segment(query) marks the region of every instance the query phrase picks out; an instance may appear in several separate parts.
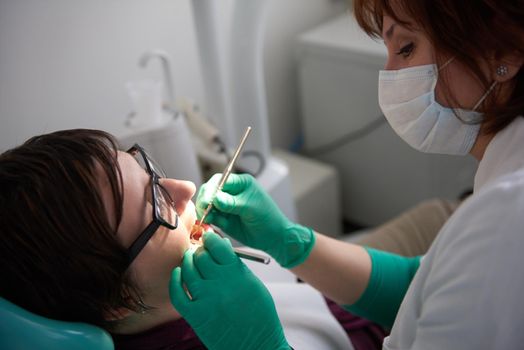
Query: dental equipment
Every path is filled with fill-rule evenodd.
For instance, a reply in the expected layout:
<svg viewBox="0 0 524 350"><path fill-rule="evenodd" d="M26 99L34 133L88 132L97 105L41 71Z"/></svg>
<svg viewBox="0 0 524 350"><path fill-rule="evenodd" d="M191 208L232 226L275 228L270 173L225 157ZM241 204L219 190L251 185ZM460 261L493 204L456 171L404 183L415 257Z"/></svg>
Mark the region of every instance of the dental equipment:
<svg viewBox="0 0 524 350"><path fill-rule="evenodd" d="M154 50L148 51L141 56L139 62L140 67L145 68L151 58L156 57L160 60L162 64L163 78L166 89L167 96L166 105L167 110L175 115L177 111L176 107L175 98L174 86L171 73L170 62L168 54L164 50Z"/></svg>
<svg viewBox="0 0 524 350"><path fill-rule="evenodd" d="M201 238L204 231L210 231L224 238L226 235L220 228L212 225L204 224L199 222L195 224L191 232L190 239L192 246L193 252L197 249L202 246L202 242ZM268 256L248 251L240 247L234 247L233 249L235 253L238 257L257 262L262 263L268 265L271 259Z"/></svg>
<svg viewBox="0 0 524 350"><path fill-rule="evenodd" d="M267 265L270 261L270 258L256 253L243 251L241 248L235 247L233 249L235 253L238 257L253 261L262 263Z"/></svg>
<svg viewBox="0 0 524 350"><path fill-rule="evenodd" d="M200 225L203 224L205 219L209 213L212 208L212 203L215 198L218 191L222 190L223 186L227 180L227 179L232 171L234 165L250 133L252 128L248 126L232 158L227 166L223 172L218 185L214 192L211 200L205 210L200 220Z"/></svg>
<svg viewBox="0 0 524 350"><path fill-rule="evenodd" d="M223 172L218 185L214 192L212 199L206 208L199 222L200 227L204 224L204 221L207 216L212 208L212 203L218 191L222 189L229 176L233 169L233 167L251 131L252 127L247 127L245 132L232 158L227 166ZM241 248L236 247L233 249L236 255L242 258L262 263L269 264L270 258L262 255L242 250ZM224 235L217 230L216 233L223 237Z"/></svg>

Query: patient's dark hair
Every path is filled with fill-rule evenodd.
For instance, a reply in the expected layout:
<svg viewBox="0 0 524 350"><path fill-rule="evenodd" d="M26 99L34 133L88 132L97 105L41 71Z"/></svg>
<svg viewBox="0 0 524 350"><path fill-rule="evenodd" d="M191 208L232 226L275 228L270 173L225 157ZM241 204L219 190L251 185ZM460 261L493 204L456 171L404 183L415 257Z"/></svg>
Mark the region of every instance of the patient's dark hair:
<svg viewBox="0 0 524 350"><path fill-rule="evenodd" d="M1 274L0 295L23 308L46 317L70 321L80 321L109 327L103 316L114 308L124 307L137 310L138 290L126 271L128 264L126 249L117 241L116 228L121 221L123 204L122 179L116 156L117 144L111 134L94 130L77 129L56 132L31 138L23 144L0 155L0 268ZM116 227L111 226L100 192L100 186L106 180L113 196Z"/></svg>

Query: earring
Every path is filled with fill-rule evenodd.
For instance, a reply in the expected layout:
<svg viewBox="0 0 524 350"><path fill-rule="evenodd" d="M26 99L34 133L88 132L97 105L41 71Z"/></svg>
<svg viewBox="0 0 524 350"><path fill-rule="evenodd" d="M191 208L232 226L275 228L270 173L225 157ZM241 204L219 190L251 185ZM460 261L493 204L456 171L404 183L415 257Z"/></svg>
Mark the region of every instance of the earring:
<svg viewBox="0 0 524 350"><path fill-rule="evenodd" d="M504 65L501 65L497 67L496 72L497 75L502 77L508 73L508 67Z"/></svg>

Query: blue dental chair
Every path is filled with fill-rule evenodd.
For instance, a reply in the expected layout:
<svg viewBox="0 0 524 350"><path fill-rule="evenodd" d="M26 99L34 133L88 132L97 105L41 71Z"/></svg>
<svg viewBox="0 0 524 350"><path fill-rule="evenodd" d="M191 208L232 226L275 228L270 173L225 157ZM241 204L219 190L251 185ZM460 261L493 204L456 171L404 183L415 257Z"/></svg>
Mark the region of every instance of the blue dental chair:
<svg viewBox="0 0 524 350"><path fill-rule="evenodd" d="M34 314L0 297L0 349L11 350L33 349L36 350L66 349L71 350L114 350L114 346L110 335L105 331L98 327L82 323L68 322L53 320Z"/></svg>

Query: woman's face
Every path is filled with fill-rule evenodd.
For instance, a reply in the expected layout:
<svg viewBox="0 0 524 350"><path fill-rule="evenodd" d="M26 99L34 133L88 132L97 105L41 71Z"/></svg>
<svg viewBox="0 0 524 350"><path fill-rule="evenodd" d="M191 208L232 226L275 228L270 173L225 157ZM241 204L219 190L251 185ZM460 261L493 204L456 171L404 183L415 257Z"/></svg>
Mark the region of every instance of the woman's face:
<svg viewBox="0 0 524 350"><path fill-rule="evenodd" d="M388 58L385 67L386 70L396 70L404 68L437 63L434 49L425 33L415 27L411 28L407 28L388 16L383 16L383 26L382 37L387 48ZM436 88L436 100L442 105L449 107L455 107L467 109L472 109L485 92L483 87L471 73L456 60L450 60L452 61L439 72L439 76L445 75L448 85L444 87L442 78L438 80ZM403 17L399 10L401 20L405 20L409 23L415 23L407 17ZM444 94L444 88L448 89L448 93ZM454 57L449 57L444 60L452 59ZM453 96L454 100L448 97Z"/></svg>
<svg viewBox="0 0 524 350"><path fill-rule="evenodd" d="M162 178L159 182L169 193L175 204L175 209L179 216L178 227L172 230L162 226L157 230L130 266L133 277L143 291L145 304L157 307L172 307L169 298L168 285L173 268L180 264L184 253L190 245L189 235L196 218L195 206L191 200L195 192L195 186L193 182ZM124 152L118 152L118 160L123 180L123 214L121 222L117 230L117 235L124 247L129 247L152 220L150 176L138 163L132 155ZM111 212L109 218L114 218ZM110 196L109 188L106 192Z"/></svg>

